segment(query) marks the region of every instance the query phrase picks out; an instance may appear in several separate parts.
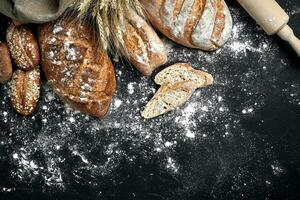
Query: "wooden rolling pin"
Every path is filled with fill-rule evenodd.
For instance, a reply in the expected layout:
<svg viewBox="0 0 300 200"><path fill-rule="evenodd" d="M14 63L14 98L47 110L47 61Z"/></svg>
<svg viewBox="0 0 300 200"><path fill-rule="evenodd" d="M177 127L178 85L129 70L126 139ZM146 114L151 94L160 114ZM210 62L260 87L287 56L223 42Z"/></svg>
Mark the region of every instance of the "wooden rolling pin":
<svg viewBox="0 0 300 200"><path fill-rule="evenodd" d="M295 36L293 31L289 25L288 26L289 17L287 14L280 6L275 0L237 0L244 8L264 30L268 35L272 35L277 33L281 38L289 43L298 55L300 58L300 40Z"/></svg>

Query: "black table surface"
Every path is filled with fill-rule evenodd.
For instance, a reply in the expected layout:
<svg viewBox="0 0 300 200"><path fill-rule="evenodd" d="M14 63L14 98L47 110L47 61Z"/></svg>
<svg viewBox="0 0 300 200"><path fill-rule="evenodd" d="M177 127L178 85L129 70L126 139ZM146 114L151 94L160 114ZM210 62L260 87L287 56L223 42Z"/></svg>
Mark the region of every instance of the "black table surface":
<svg viewBox="0 0 300 200"><path fill-rule="evenodd" d="M38 110L31 116L25 118L17 114L11 107L8 94L9 84L0 86L0 199L149 199L153 200L172 199L180 200L221 199L300 199L300 60L289 47L276 36L271 37L266 35L239 6L235 1L227 1L234 19L234 27L232 37L225 46L216 52L208 53L179 46L163 38L169 50L169 61L167 65L178 62L187 62L212 74L216 83L210 87L197 90L188 103L180 109L152 120L143 120L139 113L158 87L154 82L153 77L143 77L125 61L114 58L118 84L118 88L109 113L105 119L97 119L80 113L64 105L54 93L44 78ZM280 0L279 2L291 17L290 24L294 29L296 35L300 36L300 0ZM10 20L1 15L0 40L5 41L5 31Z"/></svg>

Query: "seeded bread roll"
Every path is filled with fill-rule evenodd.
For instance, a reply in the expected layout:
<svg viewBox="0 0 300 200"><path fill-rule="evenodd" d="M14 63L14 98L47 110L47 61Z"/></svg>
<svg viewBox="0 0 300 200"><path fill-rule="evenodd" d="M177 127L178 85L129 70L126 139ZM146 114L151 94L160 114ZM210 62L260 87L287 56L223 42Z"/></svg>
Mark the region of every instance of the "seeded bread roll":
<svg viewBox="0 0 300 200"><path fill-rule="evenodd" d="M156 28L165 35L174 41L188 47L201 49L207 51L212 51L217 49L223 45L227 41L231 34L232 26L232 18L228 8L224 0L147 0L140 0L145 9L146 10L150 20L154 26Z"/></svg>
<svg viewBox="0 0 300 200"><path fill-rule="evenodd" d="M86 24L65 19L62 19L49 23L40 26L39 33L39 42L41 50L42 60L42 67L47 79L54 89L57 94L66 102L70 104L75 108L85 113L98 117L104 117L108 110L114 93L116 88L116 84L114 68L110 59L107 54L100 50L97 44L97 39L92 28Z"/></svg>
<svg viewBox="0 0 300 200"><path fill-rule="evenodd" d="M192 67L188 64L184 63L178 63L173 65L166 68L158 73L155 77L155 83L159 85L168 84L174 84L178 82L189 81L193 81L195 84L197 88L204 87L205 87L212 84L213 83L213 79L212 75L209 74L200 70L197 70Z"/></svg>
<svg viewBox="0 0 300 200"><path fill-rule="evenodd" d="M11 23L11 24L7 30L7 34L6 36L10 52L15 62L20 69L28 71L33 69L39 64L40 60L40 55L37 40L33 34L31 30L26 27L21 25L17 26L13 23Z"/></svg>
<svg viewBox="0 0 300 200"><path fill-rule="evenodd" d="M3 84L10 80L12 76L12 64L8 47L6 43L4 43L0 42L0 83Z"/></svg>
<svg viewBox="0 0 300 200"><path fill-rule="evenodd" d="M126 55L131 62L142 74L147 76L151 74L156 68L166 63L168 54L164 45L156 33L150 25L148 25L146 21L139 16L134 12L130 10L128 13L126 20L126 25L124 37L124 47Z"/></svg>
<svg viewBox="0 0 300 200"><path fill-rule="evenodd" d="M13 73L12 82L11 80L10 96L12 105L17 112L23 115L27 116L33 113L36 109L38 105L38 101L40 94L40 83L41 85L40 76L40 71L39 67L36 67L36 68L30 71L26 71L18 70Z"/></svg>

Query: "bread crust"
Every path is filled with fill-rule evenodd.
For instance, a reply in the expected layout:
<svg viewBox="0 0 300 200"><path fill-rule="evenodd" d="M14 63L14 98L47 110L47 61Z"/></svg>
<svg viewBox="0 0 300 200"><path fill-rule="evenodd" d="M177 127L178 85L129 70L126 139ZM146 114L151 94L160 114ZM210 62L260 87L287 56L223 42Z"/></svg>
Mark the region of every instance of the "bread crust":
<svg viewBox="0 0 300 200"><path fill-rule="evenodd" d="M142 74L147 76L152 74L153 71L160 66L166 63L168 54L166 49L164 45L156 33L150 25L143 19L130 9L126 18L124 39L126 55L131 62Z"/></svg>
<svg viewBox="0 0 300 200"><path fill-rule="evenodd" d="M12 64L8 47L6 43L4 43L0 42L0 83L3 84L10 80L12 76Z"/></svg>
<svg viewBox="0 0 300 200"><path fill-rule="evenodd" d="M107 112L116 89L116 82L113 64L107 54L100 49L97 44L97 40L91 27L86 24L75 21L65 20L60 19L53 22L39 26L39 43L41 48L42 62L42 67L46 77L56 93L60 96L62 100L70 104L75 108L90 115L98 117L104 117Z"/></svg>
<svg viewBox="0 0 300 200"><path fill-rule="evenodd" d="M228 8L224 0L184 0L186 1L178 0L140 0L147 12L148 17L154 26L156 28L165 35L174 41L180 44L188 47L201 49L207 51L214 51L224 44L229 38L231 34L232 24L232 18Z"/></svg>

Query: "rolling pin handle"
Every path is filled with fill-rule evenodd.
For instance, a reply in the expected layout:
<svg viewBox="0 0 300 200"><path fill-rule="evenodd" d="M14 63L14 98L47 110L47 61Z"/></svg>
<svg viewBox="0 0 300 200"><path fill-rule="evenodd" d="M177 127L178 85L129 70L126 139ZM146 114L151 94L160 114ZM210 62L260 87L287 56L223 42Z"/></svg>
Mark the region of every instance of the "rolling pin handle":
<svg viewBox="0 0 300 200"><path fill-rule="evenodd" d="M293 30L287 25L285 25L278 33L278 34L280 37L281 38L289 43L296 52L300 58L300 41L294 34Z"/></svg>

